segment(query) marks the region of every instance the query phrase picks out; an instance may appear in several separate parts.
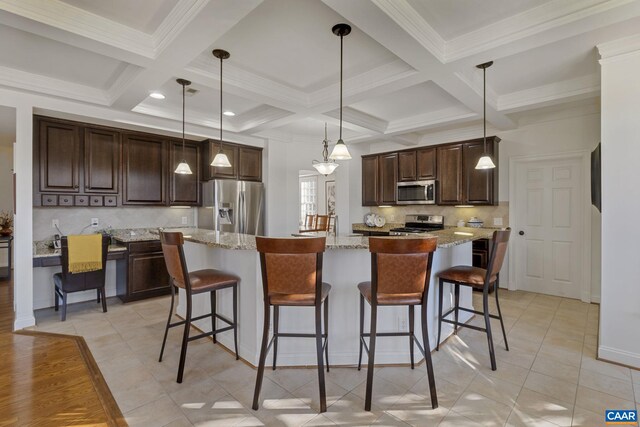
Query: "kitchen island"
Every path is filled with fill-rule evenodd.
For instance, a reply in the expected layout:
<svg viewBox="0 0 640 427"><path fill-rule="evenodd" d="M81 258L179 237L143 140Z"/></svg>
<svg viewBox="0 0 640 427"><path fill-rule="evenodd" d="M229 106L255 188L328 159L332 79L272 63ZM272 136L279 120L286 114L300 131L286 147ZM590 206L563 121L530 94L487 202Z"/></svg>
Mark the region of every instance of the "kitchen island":
<svg viewBox="0 0 640 427"><path fill-rule="evenodd" d="M182 230L185 238L185 256L190 270L216 268L232 272L241 278L239 289L239 352L241 357L253 365L257 365L262 332L263 312L263 295L259 256L256 250L255 236L191 228ZM359 339L359 293L356 287L358 282L370 280L371 270L367 236L327 236L323 267L323 281L332 284L329 308L329 360L332 365L353 365L357 363ZM439 238L438 248L434 255L430 290L428 299L429 347L434 349L437 332L437 273L453 265L471 265L473 240L490 237L492 229L448 229L427 234ZM316 364L315 340L282 339L279 344L278 361L281 366L307 366ZM391 337L378 340L376 352L376 364L409 363L409 346L406 337ZM284 307L280 313L280 332L312 332L314 328L313 311L305 307ZM378 332L408 331L408 315L406 307L382 307L378 314ZM220 292L218 296L218 312L230 317L232 306L231 292ZM209 312L209 297L204 295L194 296L193 317ZM472 308L472 299L470 289L461 289L461 306ZM232 333L221 333L217 340L228 348L233 348ZM452 305L452 290L445 286L444 311ZM201 330L210 331L212 327L208 318L193 323ZM177 312L180 316L185 314L184 293L182 290ZM443 341L452 333L452 325L443 324ZM470 314L461 312L461 321L470 320ZM420 318L416 316L416 331L421 329ZM368 306L364 324L369 324Z"/></svg>

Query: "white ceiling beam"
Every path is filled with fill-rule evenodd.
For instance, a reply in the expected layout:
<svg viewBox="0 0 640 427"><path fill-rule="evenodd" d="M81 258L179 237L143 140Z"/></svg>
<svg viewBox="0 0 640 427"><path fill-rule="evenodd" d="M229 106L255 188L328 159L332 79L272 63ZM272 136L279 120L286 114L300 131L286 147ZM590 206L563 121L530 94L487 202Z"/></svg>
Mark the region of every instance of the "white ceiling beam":
<svg viewBox="0 0 640 427"><path fill-rule="evenodd" d="M349 107L343 107L343 122L350 124L362 129L366 129L367 132L384 133L388 126L388 122L368 114ZM340 109L330 111L326 112L323 115L335 119L339 119L340 115Z"/></svg>

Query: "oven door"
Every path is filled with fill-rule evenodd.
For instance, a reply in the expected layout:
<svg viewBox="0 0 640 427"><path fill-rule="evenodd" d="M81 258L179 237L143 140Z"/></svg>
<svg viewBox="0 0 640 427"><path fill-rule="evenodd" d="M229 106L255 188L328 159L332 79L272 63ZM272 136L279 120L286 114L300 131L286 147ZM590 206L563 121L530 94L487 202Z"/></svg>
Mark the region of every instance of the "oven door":
<svg viewBox="0 0 640 427"><path fill-rule="evenodd" d="M401 182L397 184L397 204L402 205L434 204L435 204L435 180L426 180L424 181Z"/></svg>

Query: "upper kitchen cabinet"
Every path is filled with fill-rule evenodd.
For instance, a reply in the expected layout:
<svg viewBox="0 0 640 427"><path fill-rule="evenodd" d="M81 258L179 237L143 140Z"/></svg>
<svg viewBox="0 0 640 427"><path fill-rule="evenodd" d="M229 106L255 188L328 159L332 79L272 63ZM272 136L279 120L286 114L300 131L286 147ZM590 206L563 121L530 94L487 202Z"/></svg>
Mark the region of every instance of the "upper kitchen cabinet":
<svg viewBox="0 0 640 427"><path fill-rule="evenodd" d="M398 181L401 182L434 179L436 178L436 148L423 148L416 150L398 152Z"/></svg>
<svg viewBox="0 0 640 427"><path fill-rule="evenodd" d="M196 206L200 204L201 191L199 183L200 169L200 143L189 142L185 143L183 155L182 141L176 140L172 140L169 144L170 155L169 168L170 179L169 198L169 204L173 206ZM177 174L173 172L176 168L183 158L184 158L192 170L192 174Z"/></svg>
<svg viewBox="0 0 640 427"><path fill-rule="evenodd" d="M398 165L398 153L391 153L389 154L380 155L380 170L379 174L380 186L380 196L379 201L381 205L395 205L397 200L397 187Z"/></svg>
<svg viewBox="0 0 640 427"><path fill-rule="evenodd" d="M262 181L262 148L258 148L242 146L238 146L238 179L252 181Z"/></svg>
<svg viewBox="0 0 640 427"><path fill-rule="evenodd" d="M379 203L379 159L377 155L371 156L362 156L362 206L377 206Z"/></svg>
<svg viewBox="0 0 640 427"><path fill-rule="evenodd" d="M443 146L437 148L437 192L438 196L436 202L441 205L454 205L463 204L463 146L461 143Z"/></svg>
<svg viewBox="0 0 640 427"><path fill-rule="evenodd" d="M119 132L106 129L96 128L84 128L84 192L93 193L118 194L119 190L120 170L121 160L121 140Z"/></svg>
<svg viewBox="0 0 640 427"><path fill-rule="evenodd" d="M209 139L202 142L203 157L202 164L203 176L203 180L222 179L232 179L252 181L262 181L262 148L252 147L239 144L224 142L222 150L228 157L231 167L226 168L209 166L219 150L220 145L219 141Z"/></svg>
<svg viewBox="0 0 640 427"><path fill-rule="evenodd" d="M166 184L167 160L165 142L161 137L154 137L150 135L123 134L123 190L122 205L166 205Z"/></svg>
<svg viewBox="0 0 640 427"><path fill-rule="evenodd" d="M79 127L75 124L61 121L36 118L35 122L36 130L33 135L38 137L38 142L33 146L37 147L34 158L38 162L39 184L39 191L44 192L80 193L80 148Z"/></svg>
<svg viewBox="0 0 640 427"><path fill-rule="evenodd" d="M464 204L477 205L498 205L498 142L501 140L496 136L487 138L487 152L491 157L497 167L493 169L476 170L475 166L484 152L484 145L482 139L472 141L464 143L463 147L464 181Z"/></svg>

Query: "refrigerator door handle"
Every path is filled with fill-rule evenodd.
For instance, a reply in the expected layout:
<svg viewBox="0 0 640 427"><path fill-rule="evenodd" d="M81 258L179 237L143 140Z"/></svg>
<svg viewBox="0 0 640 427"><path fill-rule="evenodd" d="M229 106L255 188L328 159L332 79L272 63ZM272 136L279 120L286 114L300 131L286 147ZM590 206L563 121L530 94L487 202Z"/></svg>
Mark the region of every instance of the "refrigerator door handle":
<svg viewBox="0 0 640 427"><path fill-rule="evenodd" d="M245 196L245 192L241 190L239 197L239 218L238 216L239 222L239 233L244 234L246 234L246 215Z"/></svg>

